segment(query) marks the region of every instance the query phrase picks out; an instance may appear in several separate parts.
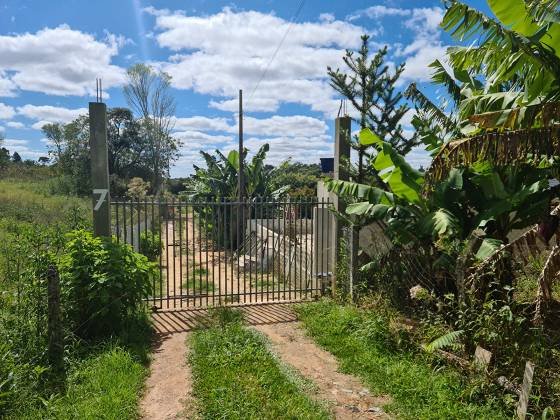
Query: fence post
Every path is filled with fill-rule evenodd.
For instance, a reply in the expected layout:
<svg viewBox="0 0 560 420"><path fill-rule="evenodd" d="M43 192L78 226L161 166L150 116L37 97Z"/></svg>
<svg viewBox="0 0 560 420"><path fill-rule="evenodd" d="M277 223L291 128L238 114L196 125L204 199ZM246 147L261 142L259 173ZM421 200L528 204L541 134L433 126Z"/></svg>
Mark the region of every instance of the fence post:
<svg viewBox="0 0 560 420"><path fill-rule="evenodd" d="M91 168L93 211L93 231L95 236L103 236L107 237L111 236L110 207L110 194L108 160L107 132L106 111L106 104L99 102L89 102L90 145Z"/></svg>
<svg viewBox="0 0 560 420"><path fill-rule="evenodd" d="M47 271L47 280L48 320L48 356L49 362L55 372L59 374L64 372L64 359L63 361L64 347L61 321L60 298L60 291L59 276L56 267L50 265Z"/></svg>
<svg viewBox="0 0 560 420"><path fill-rule="evenodd" d="M348 290L350 301L354 303L354 287L357 281L356 275L358 263L357 261L359 242L359 230L354 226L350 226L347 228L348 236L347 242L348 250L348 271L349 281Z"/></svg>
<svg viewBox="0 0 560 420"><path fill-rule="evenodd" d="M335 118L335 145L334 168L334 179L347 181L349 178L346 166L350 160L351 117L347 116ZM332 251L333 271L331 288L334 295L336 288L336 271L339 261L339 252L338 245L343 235L342 224L336 217L332 217L332 242L331 247ZM345 207L344 201L338 196L334 194L333 201L333 207L338 212L345 212Z"/></svg>

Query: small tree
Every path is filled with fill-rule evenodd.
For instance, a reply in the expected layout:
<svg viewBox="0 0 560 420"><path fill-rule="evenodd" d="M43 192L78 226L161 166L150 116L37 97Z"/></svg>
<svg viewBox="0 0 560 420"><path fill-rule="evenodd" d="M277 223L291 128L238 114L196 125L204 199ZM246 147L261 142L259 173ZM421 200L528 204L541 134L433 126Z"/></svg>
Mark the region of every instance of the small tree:
<svg viewBox="0 0 560 420"><path fill-rule="evenodd" d="M181 143L170 135L175 109L175 102L170 92L171 84L171 78L167 73L155 71L152 67L142 64L137 64L127 71L128 81L124 88L124 94L130 107L141 117L148 144L148 149L145 158L149 161L153 171L152 184L155 195L161 195L164 179L168 176L171 163L178 158L178 148Z"/></svg>
<svg viewBox="0 0 560 420"><path fill-rule="evenodd" d="M415 138L408 139L404 136L401 121L404 116L409 110L408 106L402 102L403 97L402 93L396 90L396 85L404 69L404 63L397 67L393 73L385 62L387 46L380 50L371 58L368 44L369 35L362 35L362 45L356 57L355 51L347 50L343 59L349 71L348 73L328 67L328 71L331 86L344 97L348 99L359 115L358 123L361 129L369 128L384 141L390 144L401 154L406 154L416 143ZM373 158L376 153L375 148L361 145L355 136L353 146L358 153L358 167L357 182L364 182L366 166L364 160ZM368 168L371 176L375 178L379 187L384 185L378 176L376 171Z"/></svg>
<svg viewBox="0 0 560 420"><path fill-rule="evenodd" d="M142 178L138 177L134 177L129 181L127 188L128 188L127 193L129 197L137 199L144 198L147 194L150 187L150 182L145 182Z"/></svg>
<svg viewBox="0 0 560 420"><path fill-rule="evenodd" d="M12 162L17 164L22 162L22 159L18 152L14 152L12 155L12 159L11 157Z"/></svg>

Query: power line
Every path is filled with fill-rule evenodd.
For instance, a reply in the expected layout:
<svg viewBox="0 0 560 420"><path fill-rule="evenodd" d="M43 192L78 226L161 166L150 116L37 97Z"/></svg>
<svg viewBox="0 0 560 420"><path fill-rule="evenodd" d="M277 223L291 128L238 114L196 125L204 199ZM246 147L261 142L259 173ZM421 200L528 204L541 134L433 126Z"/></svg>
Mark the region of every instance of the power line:
<svg viewBox="0 0 560 420"><path fill-rule="evenodd" d="M289 25L283 37L275 50L268 63L255 86L250 94L247 102L251 99L269 70L270 65L271 65L280 49L292 28L303 7L305 3L305 0L301 0L296 11L292 17Z"/></svg>

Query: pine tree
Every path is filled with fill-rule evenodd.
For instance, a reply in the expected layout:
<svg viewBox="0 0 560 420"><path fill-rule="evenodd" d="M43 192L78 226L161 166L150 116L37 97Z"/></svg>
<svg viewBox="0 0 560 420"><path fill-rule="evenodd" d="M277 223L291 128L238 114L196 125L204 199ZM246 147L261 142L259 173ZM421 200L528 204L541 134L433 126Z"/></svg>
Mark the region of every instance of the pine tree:
<svg viewBox="0 0 560 420"><path fill-rule="evenodd" d="M362 47L357 53L348 49L343 59L348 69L348 73L328 67L328 73L330 77L330 85L353 105L359 115L358 123L361 129L369 128L382 139L392 144L398 152L404 155L416 144L416 136L408 139L404 136L401 121L404 115L408 112L409 108L403 101L403 94L395 88L404 68L404 64L399 65L392 73L385 61L387 50L386 46L370 57L369 44L369 35L362 35ZM366 177L373 177L379 185L383 185L377 173L368 164L366 169L367 160L372 159L376 154L373 148L361 146L355 137L352 147L358 152L358 165L357 182L364 182Z"/></svg>

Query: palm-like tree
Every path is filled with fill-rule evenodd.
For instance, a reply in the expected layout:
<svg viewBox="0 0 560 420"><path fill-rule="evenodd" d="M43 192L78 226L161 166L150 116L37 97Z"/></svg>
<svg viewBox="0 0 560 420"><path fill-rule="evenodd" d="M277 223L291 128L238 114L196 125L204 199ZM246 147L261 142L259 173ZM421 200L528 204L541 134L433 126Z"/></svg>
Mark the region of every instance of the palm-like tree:
<svg viewBox="0 0 560 420"><path fill-rule="evenodd" d="M467 165L480 160L488 160L498 165L526 162L552 165L560 154L560 81L560 24L557 1L492 0L488 3L499 20L489 18L479 11L457 1L450 2L441 26L460 42L475 42L470 45L449 48L446 64L436 60L432 65L434 82L446 87L452 102L451 117L433 104L412 85L406 93L417 105L420 110L415 122L418 128L429 128L428 132L433 136L435 124L439 135L433 138L435 156L428 177L437 180L444 178L451 168L457 165Z"/></svg>

